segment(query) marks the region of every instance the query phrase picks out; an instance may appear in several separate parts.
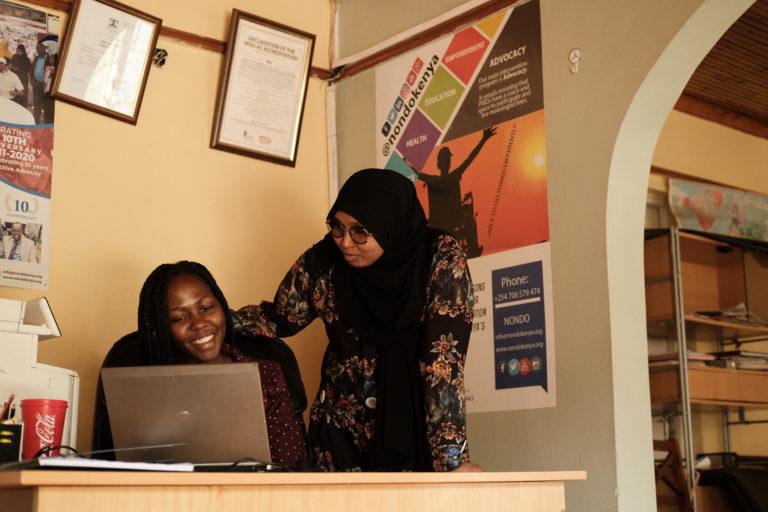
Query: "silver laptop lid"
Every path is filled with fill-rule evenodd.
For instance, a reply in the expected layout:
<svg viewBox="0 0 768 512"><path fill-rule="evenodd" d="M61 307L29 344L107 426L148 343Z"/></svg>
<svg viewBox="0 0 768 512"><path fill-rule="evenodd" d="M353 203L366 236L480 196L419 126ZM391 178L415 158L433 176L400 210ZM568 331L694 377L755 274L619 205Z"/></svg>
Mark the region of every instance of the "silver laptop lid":
<svg viewBox="0 0 768 512"><path fill-rule="evenodd" d="M181 443L186 445L142 450L115 451L116 459L122 461L171 461L201 463L230 463L245 457L271 462L258 363L236 364L191 364L183 365L104 368L101 374L115 449Z"/></svg>

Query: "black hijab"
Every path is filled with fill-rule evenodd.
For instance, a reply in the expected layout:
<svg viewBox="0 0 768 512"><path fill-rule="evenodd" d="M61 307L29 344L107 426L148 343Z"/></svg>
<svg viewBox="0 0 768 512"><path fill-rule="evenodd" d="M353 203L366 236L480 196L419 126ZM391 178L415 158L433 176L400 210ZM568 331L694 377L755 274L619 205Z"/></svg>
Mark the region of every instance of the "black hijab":
<svg viewBox="0 0 768 512"><path fill-rule="evenodd" d="M343 212L353 217L370 231L383 250L382 256L368 267L354 268L345 262L329 234L323 242L334 245L330 251L336 255L333 278L342 321L351 327L363 343L376 347L377 417L374 440L373 470L432 470L429 460L429 447L426 440L423 384L419 372L419 349L423 335L420 321L426 299L426 292L433 255L432 244L439 231L428 228L426 218L411 181L396 172L379 169L366 169L357 172L346 181L328 215L330 220L336 212Z"/></svg>

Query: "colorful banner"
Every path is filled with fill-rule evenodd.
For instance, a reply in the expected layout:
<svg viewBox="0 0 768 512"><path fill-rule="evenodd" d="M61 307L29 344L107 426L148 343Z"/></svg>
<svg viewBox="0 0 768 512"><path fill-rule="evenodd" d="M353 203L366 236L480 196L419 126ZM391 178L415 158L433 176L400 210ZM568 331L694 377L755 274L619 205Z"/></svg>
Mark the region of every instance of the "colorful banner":
<svg viewBox="0 0 768 512"><path fill-rule="evenodd" d="M535 1L496 14L454 34L409 53L377 68L377 112L380 123L378 165L402 173L414 181L431 225L453 233L464 245L470 258L548 240L546 160L540 41L539 3Z"/></svg>
<svg viewBox="0 0 768 512"><path fill-rule="evenodd" d="M471 260L474 281L501 288L504 278L522 273L532 281L539 280L537 303L508 299L503 312L490 302L476 308L476 319L486 313L488 320L476 321L468 361L468 376L475 363L474 352L480 346L494 347L498 354L484 361L481 371L490 376L489 386L472 386L480 393L502 393L505 403L480 399L468 405L472 410L493 410L554 405L554 374L550 358L554 341L552 329L544 329L552 295L544 276L549 274L548 263L532 261L530 267L516 267L523 249L549 241L546 156L541 54L540 8L538 0L533 0L489 16L472 25L387 62L376 69L377 163L412 179L431 226L449 231L461 242ZM538 389L539 403L532 402L527 398L518 404L508 390ZM516 327L541 334L515 336L509 317L519 318ZM499 288L498 297L525 291ZM536 349L518 351L512 347L536 345ZM473 408L477 403L488 403L491 409Z"/></svg>
<svg viewBox="0 0 768 512"><path fill-rule="evenodd" d="M0 285L28 288L45 289L48 283L50 233L50 210L52 170L54 101L49 95L58 53L58 34L59 18L44 12L0 1Z"/></svg>

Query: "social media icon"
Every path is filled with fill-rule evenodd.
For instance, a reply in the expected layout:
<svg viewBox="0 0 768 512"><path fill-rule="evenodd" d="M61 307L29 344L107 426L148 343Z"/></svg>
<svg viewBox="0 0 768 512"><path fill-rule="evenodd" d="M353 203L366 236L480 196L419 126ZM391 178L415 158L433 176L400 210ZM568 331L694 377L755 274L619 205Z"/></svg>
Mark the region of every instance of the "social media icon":
<svg viewBox="0 0 768 512"><path fill-rule="evenodd" d="M416 80L417 75L416 74L415 72L411 71L408 75L407 80L406 80L409 85L413 85Z"/></svg>
<svg viewBox="0 0 768 512"><path fill-rule="evenodd" d="M542 368L542 361L540 357L533 357L531 360L531 367L533 372L539 372Z"/></svg>
<svg viewBox="0 0 768 512"><path fill-rule="evenodd" d="M392 124L396 121L397 116L397 112L394 108L392 109L391 109L388 115L388 122Z"/></svg>
<svg viewBox="0 0 768 512"><path fill-rule="evenodd" d="M518 375L520 372L520 362L516 359L510 359L509 363L508 364L508 371L509 375L514 376Z"/></svg>
<svg viewBox="0 0 768 512"><path fill-rule="evenodd" d="M391 129L391 126L389 122L385 122L381 130L382 134L386 137L389 133Z"/></svg>
<svg viewBox="0 0 768 512"><path fill-rule="evenodd" d="M530 374L531 370L531 361L527 358L522 358L520 361L520 374L523 376Z"/></svg>
<svg viewBox="0 0 768 512"><path fill-rule="evenodd" d="M395 110L399 112L402 108L404 104L404 102L402 98L401 97L397 97L394 103L394 106Z"/></svg>
<svg viewBox="0 0 768 512"><path fill-rule="evenodd" d="M412 67L412 70L417 73L421 70L423 66L423 62L420 58L416 58Z"/></svg>
<svg viewBox="0 0 768 512"><path fill-rule="evenodd" d="M407 96L410 91L410 87L406 82L402 87L400 92L400 96L404 98L405 97Z"/></svg>

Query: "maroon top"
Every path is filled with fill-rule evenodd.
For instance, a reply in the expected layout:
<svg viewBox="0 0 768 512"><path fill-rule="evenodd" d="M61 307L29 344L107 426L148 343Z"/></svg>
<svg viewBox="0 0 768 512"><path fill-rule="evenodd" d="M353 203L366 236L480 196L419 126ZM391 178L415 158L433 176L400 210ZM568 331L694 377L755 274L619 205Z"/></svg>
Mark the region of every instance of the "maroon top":
<svg viewBox="0 0 768 512"><path fill-rule="evenodd" d="M278 362L248 357L232 345L224 344L221 349L221 353L227 355L235 362L257 362L259 366L270 450L272 462L290 467L297 467L306 461L306 448L303 422L293 414L292 403L282 368Z"/></svg>

